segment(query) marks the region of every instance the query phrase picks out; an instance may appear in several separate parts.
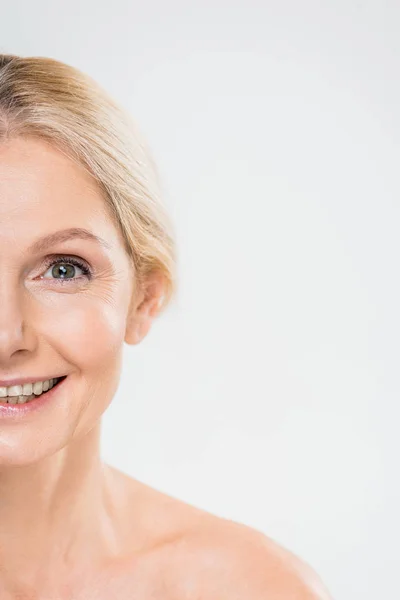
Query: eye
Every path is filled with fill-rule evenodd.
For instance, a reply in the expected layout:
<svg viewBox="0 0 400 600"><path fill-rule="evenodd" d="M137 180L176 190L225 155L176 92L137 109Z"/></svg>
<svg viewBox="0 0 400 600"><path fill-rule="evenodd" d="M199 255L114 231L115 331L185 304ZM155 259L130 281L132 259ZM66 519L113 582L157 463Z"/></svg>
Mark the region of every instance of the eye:
<svg viewBox="0 0 400 600"><path fill-rule="evenodd" d="M44 279L50 279L67 280L80 279L83 277L90 278L90 269L82 262L72 258L59 258L52 261L47 270L42 277Z"/></svg>
<svg viewBox="0 0 400 600"><path fill-rule="evenodd" d="M71 279L75 277L76 270L80 268L70 264L64 263L60 263L53 266L45 273L51 272L51 277L58 279ZM44 276L46 279L46 274Z"/></svg>

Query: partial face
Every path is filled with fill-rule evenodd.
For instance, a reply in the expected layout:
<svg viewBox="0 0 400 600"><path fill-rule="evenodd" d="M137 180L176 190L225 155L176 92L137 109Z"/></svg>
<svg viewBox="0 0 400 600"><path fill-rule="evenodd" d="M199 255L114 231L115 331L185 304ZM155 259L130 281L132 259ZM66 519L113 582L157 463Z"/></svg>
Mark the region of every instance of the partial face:
<svg viewBox="0 0 400 600"><path fill-rule="evenodd" d="M124 340L129 333L127 327L133 288L133 275L120 232L111 219L106 205L95 182L84 170L46 142L31 138L19 138L0 145L0 387L11 380L42 381L64 376L68 376L49 392L49 400L35 410L27 410L16 418L2 417L0 403L0 464L28 464L54 452L93 427L110 402L117 388ZM70 229L84 229L88 233L82 237L77 230L71 237ZM38 401L43 402L44 396L38 396Z"/></svg>

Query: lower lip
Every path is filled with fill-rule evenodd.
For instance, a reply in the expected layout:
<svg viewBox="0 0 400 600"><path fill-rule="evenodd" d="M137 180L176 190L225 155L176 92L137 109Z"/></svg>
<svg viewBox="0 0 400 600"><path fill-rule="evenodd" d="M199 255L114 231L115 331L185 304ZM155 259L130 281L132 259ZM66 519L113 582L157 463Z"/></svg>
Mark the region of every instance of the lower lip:
<svg viewBox="0 0 400 600"><path fill-rule="evenodd" d="M55 399L60 389L63 385L65 383L66 377L48 391L40 395L31 401L20 404L11 404L0 402L0 420L9 418L13 419L20 418L39 410L47 405L51 401Z"/></svg>

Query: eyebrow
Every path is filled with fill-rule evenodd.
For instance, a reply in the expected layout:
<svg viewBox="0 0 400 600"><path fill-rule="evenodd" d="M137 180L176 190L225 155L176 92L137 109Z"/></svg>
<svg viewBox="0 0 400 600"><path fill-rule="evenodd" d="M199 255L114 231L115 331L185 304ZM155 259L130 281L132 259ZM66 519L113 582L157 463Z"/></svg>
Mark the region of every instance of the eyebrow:
<svg viewBox="0 0 400 600"><path fill-rule="evenodd" d="M68 229L60 230L38 240L29 248L29 252L36 253L40 253L45 251L50 247L55 245L58 243L62 243L74 239L82 239L91 241L97 243L109 250L111 247L104 239L83 228L70 228Z"/></svg>

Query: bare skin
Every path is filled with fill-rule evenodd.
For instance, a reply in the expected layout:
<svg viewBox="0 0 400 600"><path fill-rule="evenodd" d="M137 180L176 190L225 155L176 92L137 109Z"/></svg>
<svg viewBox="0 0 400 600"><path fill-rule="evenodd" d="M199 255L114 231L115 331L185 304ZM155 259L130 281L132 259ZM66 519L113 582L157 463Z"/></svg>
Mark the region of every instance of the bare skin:
<svg viewBox="0 0 400 600"><path fill-rule="evenodd" d="M101 417L113 398L119 382L123 344L139 344L153 324L165 286L161 275L153 274L141 290L137 290L121 235L93 178L53 146L36 138L18 138L0 144L0 383L14 378L41 379L67 375L53 402L17 422L0 418L0 596L2 600L156 600L261 599L323 600L328 598L317 577L305 564L257 531L212 515L162 493L101 462L100 457ZM103 242L79 236L43 242L52 233L83 227ZM70 270L67 280L60 278L48 261L56 259ZM91 268L90 277L66 259L76 256Z"/></svg>

